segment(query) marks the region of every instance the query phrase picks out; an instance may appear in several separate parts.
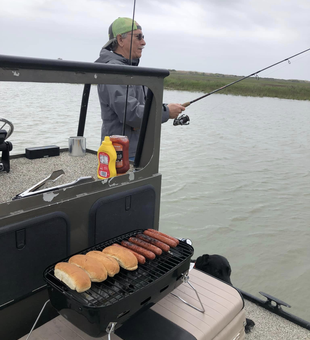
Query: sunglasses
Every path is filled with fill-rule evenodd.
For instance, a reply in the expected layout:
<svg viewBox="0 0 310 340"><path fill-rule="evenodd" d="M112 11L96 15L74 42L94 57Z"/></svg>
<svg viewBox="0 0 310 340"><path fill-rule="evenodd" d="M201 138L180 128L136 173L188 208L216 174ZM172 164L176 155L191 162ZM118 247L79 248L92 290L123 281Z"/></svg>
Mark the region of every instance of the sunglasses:
<svg viewBox="0 0 310 340"><path fill-rule="evenodd" d="M143 38L144 40L144 35L141 33L137 34L133 34L140 42Z"/></svg>

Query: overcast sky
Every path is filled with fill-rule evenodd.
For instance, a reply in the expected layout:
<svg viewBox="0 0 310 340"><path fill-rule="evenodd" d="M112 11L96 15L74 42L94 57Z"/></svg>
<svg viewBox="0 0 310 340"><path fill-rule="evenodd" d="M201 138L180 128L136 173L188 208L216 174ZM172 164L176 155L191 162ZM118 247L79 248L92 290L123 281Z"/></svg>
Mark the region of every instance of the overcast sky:
<svg viewBox="0 0 310 340"><path fill-rule="evenodd" d="M176 0L137 0L136 5L135 18L143 28L146 44L140 65L148 67L230 74L245 76L302 51L310 47L310 0L192 0L188 1ZM134 0L0 0L0 54L45 58L51 59L60 58L67 60L73 60L93 62L98 56L100 49L108 39L107 30L113 20L120 16L132 17ZM290 60L291 64L286 62L261 73L261 77L310 80L310 51Z"/></svg>

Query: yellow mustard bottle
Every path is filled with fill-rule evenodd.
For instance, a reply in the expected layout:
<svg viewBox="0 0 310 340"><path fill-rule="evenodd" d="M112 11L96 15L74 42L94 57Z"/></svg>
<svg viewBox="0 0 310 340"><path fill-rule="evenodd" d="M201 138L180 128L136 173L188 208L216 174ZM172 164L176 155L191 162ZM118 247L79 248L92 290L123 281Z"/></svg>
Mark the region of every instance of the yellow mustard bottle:
<svg viewBox="0 0 310 340"><path fill-rule="evenodd" d="M117 175L116 168L116 162L117 156L116 151L109 136L105 136L105 138L98 150L97 153L98 164L97 173L97 177L100 179L104 179L116 176Z"/></svg>

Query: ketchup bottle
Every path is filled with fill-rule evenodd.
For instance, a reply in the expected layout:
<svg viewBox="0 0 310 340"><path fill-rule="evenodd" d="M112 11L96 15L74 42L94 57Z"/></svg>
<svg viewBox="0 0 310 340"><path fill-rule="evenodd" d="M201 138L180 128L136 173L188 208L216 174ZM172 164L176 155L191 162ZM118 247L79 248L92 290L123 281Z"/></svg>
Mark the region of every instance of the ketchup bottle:
<svg viewBox="0 0 310 340"><path fill-rule="evenodd" d="M129 169L130 168L129 159L129 140L127 136L117 135L113 135L109 137L115 149L117 154L116 164L116 168L117 174L122 174L126 173Z"/></svg>

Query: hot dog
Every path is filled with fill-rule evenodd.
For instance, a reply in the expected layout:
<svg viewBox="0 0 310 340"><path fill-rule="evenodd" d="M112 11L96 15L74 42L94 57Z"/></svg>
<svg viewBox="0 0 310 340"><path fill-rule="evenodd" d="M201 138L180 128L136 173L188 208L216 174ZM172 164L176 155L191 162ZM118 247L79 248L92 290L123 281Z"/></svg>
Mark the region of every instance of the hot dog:
<svg viewBox="0 0 310 340"><path fill-rule="evenodd" d="M148 236L144 234L137 234L136 237L152 244L158 247L164 251L167 252L170 250L170 246L169 245L158 240L152 237Z"/></svg>
<svg viewBox="0 0 310 340"><path fill-rule="evenodd" d="M177 242L175 240L171 240L170 238L165 237L161 235L148 230L145 230L143 233L146 235L158 240L167 244L171 247L173 247L173 248L177 246Z"/></svg>
<svg viewBox="0 0 310 340"><path fill-rule="evenodd" d="M133 251L138 253L151 260L155 259L156 255L153 252L139 246L128 241L124 241L124 240L121 242L122 246L123 246Z"/></svg>
<svg viewBox="0 0 310 340"><path fill-rule="evenodd" d="M145 264L146 260L144 256L140 254L139 254L134 251L130 249L126 248L127 249L131 251L136 257L140 265L141 264ZM112 245L114 246L123 247L123 246L116 243L114 244Z"/></svg>
<svg viewBox="0 0 310 340"><path fill-rule="evenodd" d="M131 242L139 246L151 251L157 255L158 256L160 256L162 253L162 249L153 245L148 242L146 242L138 238L134 237L130 237L129 240Z"/></svg>
<svg viewBox="0 0 310 340"><path fill-rule="evenodd" d="M178 239L166 234L154 229L146 229L157 234L161 235L170 239L176 242L178 246L179 243L179 240Z"/></svg>

